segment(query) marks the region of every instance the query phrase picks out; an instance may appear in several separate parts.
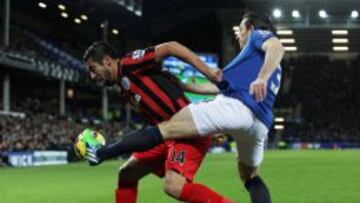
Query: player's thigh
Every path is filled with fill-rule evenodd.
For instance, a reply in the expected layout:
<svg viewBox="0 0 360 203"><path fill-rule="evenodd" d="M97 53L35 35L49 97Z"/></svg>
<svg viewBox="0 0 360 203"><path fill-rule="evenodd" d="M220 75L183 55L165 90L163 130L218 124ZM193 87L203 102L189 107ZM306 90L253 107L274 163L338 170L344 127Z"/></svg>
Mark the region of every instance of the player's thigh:
<svg viewBox="0 0 360 203"><path fill-rule="evenodd" d="M192 139L187 139L170 142L168 142L168 157L166 161L166 172L164 184L164 191L169 195L176 198L180 197L183 187L186 182L192 182L194 177L202 162L210 146L211 142L211 137L199 137Z"/></svg>
<svg viewBox="0 0 360 203"><path fill-rule="evenodd" d="M125 163L120 166L119 171L119 180L128 181L135 181L139 180L143 177L153 172L153 169L142 162L138 160L138 158L131 156Z"/></svg>
<svg viewBox="0 0 360 203"><path fill-rule="evenodd" d="M171 119L167 121L165 121L159 124L159 129L162 134L164 139L178 139L196 137L198 136L198 132L193 120L189 107L188 106L182 109L174 115L173 115Z"/></svg>
<svg viewBox="0 0 360 203"><path fill-rule="evenodd" d="M196 174L211 144L211 139L208 135L207 137L200 137L192 139L188 139L173 141L173 143L169 143L168 148L169 149L167 159L165 165L166 169L164 170L168 171L172 170L177 172L187 179L187 181L192 182L194 177Z"/></svg>
<svg viewBox="0 0 360 203"><path fill-rule="evenodd" d="M244 171L240 174L242 178L245 177L245 179L256 174L257 170L255 170L261 163L263 159L268 130L257 118L255 120L251 128L246 131L239 132L239 134L233 135L235 141L237 145L237 153L239 166L239 172ZM246 167L240 167L241 166L248 166Z"/></svg>
<svg viewBox="0 0 360 203"><path fill-rule="evenodd" d="M219 95L212 100L210 100L191 104L181 110L177 113L168 121L163 122L159 124L159 128L165 140L166 139L174 139L196 137L199 135L205 135L219 133L226 133L230 131L246 128L249 128L249 123L253 120L253 115L249 109L241 102L239 100L221 95Z"/></svg>
<svg viewBox="0 0 360 203"><path fill-rule="evenodd" d="M214 100L189 105L193 120L199 134L203 135L221 133L228 133L237 132L241 130L247 130L252 124L254 116L248 107L247 107L240 101L236 99L222 95L218 95Z"/></svg>
<svg viewBox="0 0 360 203"><path fill-rule="evenodd" d="M168 150L168 142L173 142L171 141L167 141L150 149L146 151L132 153L132 157L136 158L139 162L148 168L150 168L152 173L153 173L159 177L164 177L165 173L165 162L167 158Z"/></svg>

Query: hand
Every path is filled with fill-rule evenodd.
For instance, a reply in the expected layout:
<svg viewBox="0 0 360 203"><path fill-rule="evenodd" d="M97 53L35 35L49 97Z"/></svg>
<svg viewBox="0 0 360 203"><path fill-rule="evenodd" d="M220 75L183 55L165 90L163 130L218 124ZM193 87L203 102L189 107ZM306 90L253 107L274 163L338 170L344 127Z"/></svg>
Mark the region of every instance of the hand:
<svg viewBox="0 0 360 203"><path fill-rule="evenodd" d="M216 69L211 69L211 75L210 80L216 83L221 81L223 76L222 70L218 68L214 68Z"/></svg>
<svg viewBox="0 0 360 203"><path fill-rule="evenodd" d="M250 85L250 88L249 93L254 96L257 102L261 102L265 99L266 95L267 87L267 80L259 78L255 79Z"/></svg>

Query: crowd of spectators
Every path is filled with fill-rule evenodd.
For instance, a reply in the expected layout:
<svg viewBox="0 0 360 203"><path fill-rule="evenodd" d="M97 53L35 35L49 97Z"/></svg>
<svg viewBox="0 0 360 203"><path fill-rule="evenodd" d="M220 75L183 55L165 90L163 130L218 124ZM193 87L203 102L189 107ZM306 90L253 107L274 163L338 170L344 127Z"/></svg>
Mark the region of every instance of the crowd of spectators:
<svg viewBox="0 0 360 203"><path fill-rule="evenodd" d="M360 120L360 116L358 113L360 109L360 87L358 77L360 74L360 57L351 59L332 59L327 56L303 56L296 58L291 58L283 62L284 75L283 86L277 101L276 106L278 109L287 108L291 110L289 114L285 114L286 119L285 128L281 134L282 140L290 142L360 142L360 128L358 124Z"/></svg>
<svg viewBox="0 0 360 203"><path fill-rule="evenodd" d="M51 102L42 102L38 99L32 99L28 98L19 105L13 105L16 111L24 113L25 116L20 116L0 115L0 156L12 152L40 150L64 150L73 155L73 145L78 134L87 127L100 131L105 137L110 142L123 134L126 130L124 122L112 120L106 123L96 119L94 123L92 118L81 118L74 115L62 116L57 115L52 107ZM133 126L130 130L136 127Z"/></svg>

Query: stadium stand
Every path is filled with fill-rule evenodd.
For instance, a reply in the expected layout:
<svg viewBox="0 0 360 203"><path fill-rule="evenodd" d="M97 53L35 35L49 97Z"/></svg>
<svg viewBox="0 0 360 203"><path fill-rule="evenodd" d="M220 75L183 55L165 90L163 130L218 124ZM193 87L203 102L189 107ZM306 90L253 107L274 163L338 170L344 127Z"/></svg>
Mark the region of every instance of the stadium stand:
<svg viewBox="0 0 360 203"><path fill-rule="evenodd" d="M69 152L69 160L74 160L73 148L73 144L78 134L86 127L90 126L104 133L109 141L113 140L116 136L121 136L125 128L124 123L116 120L115 119L106 123L103 123L96 119L88 117L77 117L73 114L65 117L60 116L55 113L50 113L53 105L47 105L46 102L42 102L38 99L29 98L18 106L13 105L16 110L24 113L25 117L19 116L6 116L4 115L0 116L0 150L2 153L41 150L64 150Z"/></svg>
<svg viewBox="0 0 360 203"><path fill-rule="evenodd" d="M281 134L282 140L289 142L319 142L330 143L334 142L341 143L347 143L351 145L359 146L360 138L359 134L360 130L357 124L359 121L359 106L358 102L360 97L357 75L359 74L359 57L354 59L332 59L327 56L304 56L296 58L290 58L283 63L284 71L284 81L276 108L289 108L291 113L287 117L284 131Z"/></svg>

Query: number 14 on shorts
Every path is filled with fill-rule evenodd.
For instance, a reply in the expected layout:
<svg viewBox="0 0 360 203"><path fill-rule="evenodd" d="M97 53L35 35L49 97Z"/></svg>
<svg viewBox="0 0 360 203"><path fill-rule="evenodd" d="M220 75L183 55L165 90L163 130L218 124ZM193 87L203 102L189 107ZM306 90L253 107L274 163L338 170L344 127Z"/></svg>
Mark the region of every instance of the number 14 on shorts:
<svg viewBox="0 0 360 203"><path fill-rule="evenodd" d="M172 153L171 158L171 162L179 162L180 164L184 164L185 160L185 151L180 151L178 152L174 150Z"/></svg>

